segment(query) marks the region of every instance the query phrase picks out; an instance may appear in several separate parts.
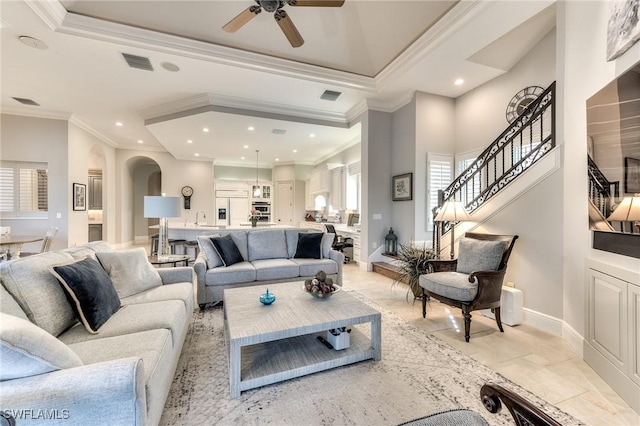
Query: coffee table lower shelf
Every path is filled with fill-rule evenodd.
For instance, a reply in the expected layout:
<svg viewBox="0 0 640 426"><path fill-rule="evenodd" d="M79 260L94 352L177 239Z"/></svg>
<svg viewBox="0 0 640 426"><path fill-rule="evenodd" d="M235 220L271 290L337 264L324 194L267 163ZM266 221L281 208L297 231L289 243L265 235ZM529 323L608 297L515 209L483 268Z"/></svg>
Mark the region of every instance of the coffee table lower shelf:
<svg viewBox="0 0 640 426"><path fill-rule="evenodd" d="M317 336L326 337L324 333L317 333L299 336L268 342L241 347L240 382L231 385L231 397L236 398L243 391L342 366L379 357L372 347L370 338L353 327L350 336L350 347L339 351L327 348L323 343L318 340Z"/></svg>

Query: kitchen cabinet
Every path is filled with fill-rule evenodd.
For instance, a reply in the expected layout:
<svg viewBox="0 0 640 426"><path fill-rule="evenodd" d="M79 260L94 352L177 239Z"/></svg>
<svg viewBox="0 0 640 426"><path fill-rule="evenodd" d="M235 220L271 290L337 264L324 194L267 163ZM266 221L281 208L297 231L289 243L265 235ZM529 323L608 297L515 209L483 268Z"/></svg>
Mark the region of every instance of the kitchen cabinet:
<svg viewBox="0 0 640 426"><path fill-rule="evenodd" d="M88 242L97 241L103 240L102 239L102 224L89 224L88 227L89 227L88 236Z"/></svg>
<svg viewBox="0 0 640 426"><path fill-rule="evenodd" d="M102 210L102 175L90 174L88 177L88 206L89 210Z"/></svg>
<svg viewBox="0 0 640 426"><path fill-rule="evenodd" d="M602 262L590 258L587 263L587 315L586 340L584 344L584 359L635 411L640 413L640 339L640 274Z"/></svg>
<svg viewBox="0 0 640 426"><path fill-rule="evenodd" d="M326 165L316 169L312 173L310 179L310 193L316 195L320 193L326 193L330 191L330 176L329 171Z"/></svg>
<svg viewBox="0 0 640 426"><path fill-rule="evenodd" d="M342 210L346 208L346 179L344 167L338 167L330 171L331 180L330 191L330 200L329 204L333 207L334 210Z"/></svg>

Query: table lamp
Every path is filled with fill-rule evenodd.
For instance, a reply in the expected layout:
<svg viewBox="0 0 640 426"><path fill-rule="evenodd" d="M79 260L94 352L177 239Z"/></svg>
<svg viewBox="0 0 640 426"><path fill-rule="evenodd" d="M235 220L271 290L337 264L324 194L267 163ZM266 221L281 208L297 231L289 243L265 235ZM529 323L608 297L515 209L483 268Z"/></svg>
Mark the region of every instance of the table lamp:
<svg viewBox="0 0 640 426"><path fill-rule="evenodd" d="M158 254L157 254L158 260L164 261L168 260L170 253L168 234L168 217L181 217L180 197L152 196L144 196L144 218L159 218Z"/></svg>
<svg viewBox="0 0 640 426"><path fill-rule="evenodd" d="M455 237L454 232L455 222L466 221L471 220L462 202L458 201L446 201L440 209L433 221L445 222L447 221L451 222L451 243L450 258L453 259L455 255L454 244Z"/></svg>
<svg viewBox="0 0 640 426"><path fill-rule="evenodd" d="M634 224L637 228L640 234L640 193L636 193L631 197L625 197L607 219L609 221L634 222Z"/></svg>

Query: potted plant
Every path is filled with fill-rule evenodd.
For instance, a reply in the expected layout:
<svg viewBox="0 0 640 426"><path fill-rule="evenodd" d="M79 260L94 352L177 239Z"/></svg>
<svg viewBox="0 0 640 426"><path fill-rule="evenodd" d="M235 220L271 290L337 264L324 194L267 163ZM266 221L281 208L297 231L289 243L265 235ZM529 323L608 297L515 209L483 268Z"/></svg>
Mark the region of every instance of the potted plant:
<svg viewBox="0 0 640 426"><path fill-rule="evenodd" d="M413 292L414 299L422 297L422 289L419 283L419 276L430 272L429 260L437 258L435 252L424 244L421 246L410 243L403 243L399 244L397 257L398 261L398 265L397 275L393 284L403 283L408 284L407 299L409 295L409 291Z"/></svg>

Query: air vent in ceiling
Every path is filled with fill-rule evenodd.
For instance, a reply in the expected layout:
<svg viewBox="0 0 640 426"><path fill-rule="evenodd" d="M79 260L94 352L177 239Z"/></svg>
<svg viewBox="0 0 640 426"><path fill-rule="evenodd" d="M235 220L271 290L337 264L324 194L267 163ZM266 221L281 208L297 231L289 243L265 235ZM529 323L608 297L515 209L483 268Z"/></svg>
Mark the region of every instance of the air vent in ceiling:
<svg viewBox="0 0 640 426"><path fill-rule="evenodd" d="M286 134L287 130L283 129L272 129L272 132L273 134L282 135Z"/></svg>
<svg viewBox="0 0 640 426"><path fill-rule="evenodd" d="M151 71L153 71L153 67L150 62L148 58L130 54L122 53L122 55L126 61L129 66L133 68Z"/></svg>
<svg viewBox="0 0 640 426"><path fill-rule="evenodd" d="M320 97L321 99L331 101L336 101L337 99L342 93L337 91L325 90L321 96Z"/></svg>
<svg viewBox="0 0 640 426"><path fill-rule="evenodd" d="M15 97L13 97L13 99L25 105L38 106L40 106L41 105L31 99Z"/></svg>

